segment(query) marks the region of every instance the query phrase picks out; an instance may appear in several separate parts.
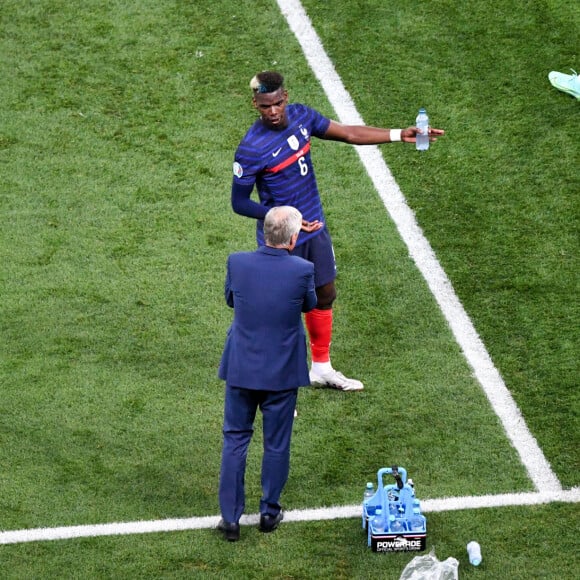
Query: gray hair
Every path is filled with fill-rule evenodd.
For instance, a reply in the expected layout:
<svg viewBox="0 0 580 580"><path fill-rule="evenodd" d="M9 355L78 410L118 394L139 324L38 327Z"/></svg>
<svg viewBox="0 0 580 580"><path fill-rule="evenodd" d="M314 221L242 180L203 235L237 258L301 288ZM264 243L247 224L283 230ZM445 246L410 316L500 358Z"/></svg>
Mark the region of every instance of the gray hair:
<svg viewBox="0 0 580 580"><path fill-rule="evenodd" d="M268 246L286 246L290 244L292 236L300 231L302 224L302 214L295 208L291 206L278 206L270 209L265 217L264 224L264 235L265 241Z"/></svg>

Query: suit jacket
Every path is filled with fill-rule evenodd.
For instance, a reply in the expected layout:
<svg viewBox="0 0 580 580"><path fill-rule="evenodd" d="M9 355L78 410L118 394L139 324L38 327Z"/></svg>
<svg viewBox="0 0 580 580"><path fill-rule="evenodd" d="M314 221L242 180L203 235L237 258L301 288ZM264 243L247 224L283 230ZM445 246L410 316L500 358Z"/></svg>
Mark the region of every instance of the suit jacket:
<svg viewBox="0 0 580 580"><path fill-rule="evenodd" d="M252 252L235 253L228 257L225 285L225 298L228 305L234 309L234 320L228 331L219 369L219 377L229 385L246 388L273 391L290 389L310 384L308 371L306 337L302 321L302 313L313 309L317 302L314 284L314 264L299 257L290 255L287 250L263 246Z"/></svg>

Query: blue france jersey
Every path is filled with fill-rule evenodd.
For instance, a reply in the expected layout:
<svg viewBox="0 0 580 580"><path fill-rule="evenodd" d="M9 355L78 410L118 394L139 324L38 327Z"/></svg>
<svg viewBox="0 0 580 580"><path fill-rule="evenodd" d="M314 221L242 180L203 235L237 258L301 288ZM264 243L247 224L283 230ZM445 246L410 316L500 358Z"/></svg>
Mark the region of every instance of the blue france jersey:
<svg viewBox="0 0 580 580"><path fill-rule="evenodd" d="M289 205L298 209L306 221L325 220L310 154L311 136L322 137L330 125L330 120L313 109L301 104L290 104L286 106L287 127L279 130L267 127L261 120L255 122L242 140L235 154L234 169L234 181L243 186L255 185L259 195L261 205L269 208L274 206ZM301 231L297 246L320 233L320 231L308 233ZM259 245L263 245L263 220L257 220L257 240Z"/></svg>

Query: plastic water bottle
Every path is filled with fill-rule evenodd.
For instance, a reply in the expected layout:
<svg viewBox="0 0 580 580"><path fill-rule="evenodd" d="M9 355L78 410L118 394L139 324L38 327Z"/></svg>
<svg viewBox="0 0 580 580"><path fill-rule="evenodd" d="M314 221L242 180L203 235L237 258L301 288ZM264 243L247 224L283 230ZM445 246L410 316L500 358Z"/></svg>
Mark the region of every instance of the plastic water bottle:
<svg viewBox="0 0 580 580"><path fill-rule="evenodd" d="M372 527L375 533L385 533L386 522L383 516L381 508L377 508L374 517L372 521Z"/></svg>
<svg viewBox="0 0 580 580"><path fill-rule="evenodd" d="M429 121L425 108L421 108L418 113L416 120L416 126L421 132L416 135L416 150L425 150L429 149L429 137L428 133Z"/></svg>
<svg viewBox="0 0 580 580"><path fill-rule="evenodd" d="M467 544L467 550L469 558L470 563L474 566L479 566L482 560L481 551L480 545L476 541L472 541Z"/></svg>
<svg viewBox="0 0 580 580"><path fill-rule="evenodd" d="M391 515L389 518L389 528L392 533L402 533L406 531L404 523L401 519L395 517L395 516Z"/></svg>
<svg viewBox="0 0 580 580"><path fill-rule="evenodd" d="M424 531L425 527L424 521L424 517L420 513L419 508L413 508L413 515L410 521L410 531Z"/></svg>
<svg viewBox="0 0 580 580"><path fill-rule="evenodd" d="M390 502L389 505L389 514L392 515L397 516L398 514L398 506L396 503Z"/></svg>
<svg viewBox="0 0 580 580"><path fill-rule="evenodd" d="M375 493L374 486L373 482L368 482L364 491L363 496L363 502L365 502L366 503L369 499L373 497Z"/></svg>
<svg viewBox="0 0 580 580"><path fill-rule="evenodd" d="M363 503L366 507L367 513L370 517L375 514L375 506L368 503L371 498L375 495L375 491L374 486L372 482L368 482L364 491L363 496Z"/></svg>

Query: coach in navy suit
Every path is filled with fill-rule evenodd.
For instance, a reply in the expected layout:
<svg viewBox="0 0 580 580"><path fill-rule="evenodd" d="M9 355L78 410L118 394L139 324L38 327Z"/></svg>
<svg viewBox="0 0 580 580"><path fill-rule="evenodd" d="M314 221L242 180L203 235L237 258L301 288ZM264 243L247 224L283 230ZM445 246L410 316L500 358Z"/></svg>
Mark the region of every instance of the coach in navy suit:
<svg viewBox="0 0 580 580"><path fill-rule="evenodd" d="M219 488L219 499L222 518L217 527L229 541L239 540L239 520L245 508L245 494L244 481L247 455L257 409L261 410L263 417L262 497L260 503L260 530L267 533L276 529L283 516L279 500L289 474L290 445L298 387L310 384L308 371L306 337L302 321L302 313L313 309L317 302L314 284L314 267L312 263L288 253L294 249L302 221L301 213L293 207L281 206L269 209L264 222L265 245L252 252L235 253L229 256L225 284L225 300L234 310L234 320L228 331L218 376L226 382L222 458Z"/></svg>

